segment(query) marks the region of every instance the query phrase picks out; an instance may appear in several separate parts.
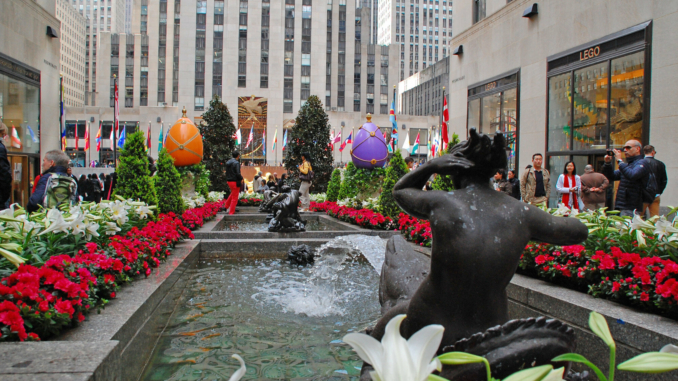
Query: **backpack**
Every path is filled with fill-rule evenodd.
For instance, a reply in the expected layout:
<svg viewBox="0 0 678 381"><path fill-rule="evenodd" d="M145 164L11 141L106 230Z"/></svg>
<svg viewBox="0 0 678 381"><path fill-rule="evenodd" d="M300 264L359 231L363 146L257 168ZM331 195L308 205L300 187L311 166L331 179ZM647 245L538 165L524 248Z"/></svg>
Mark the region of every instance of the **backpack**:
<svg viewBox="0 0 678 381"><path fill-rule="evenodd" d="M77 189L77 183L73 178L67 175L53 173L48 180L45 189L42 205L47 209L58 207L66 203L69 205L74 205Z"/></svg>

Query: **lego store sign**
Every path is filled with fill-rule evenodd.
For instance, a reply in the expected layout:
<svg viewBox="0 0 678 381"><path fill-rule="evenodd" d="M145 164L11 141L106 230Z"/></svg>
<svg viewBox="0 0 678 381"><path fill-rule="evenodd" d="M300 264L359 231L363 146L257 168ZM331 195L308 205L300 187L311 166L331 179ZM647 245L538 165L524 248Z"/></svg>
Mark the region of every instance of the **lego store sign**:
<svg viewBox="0 0 678 381"><path fill-rule="evenodd" d="M579 53L579 61L583 61L599 56L601 51L600 46L597 46L584 50Z"/></svg>

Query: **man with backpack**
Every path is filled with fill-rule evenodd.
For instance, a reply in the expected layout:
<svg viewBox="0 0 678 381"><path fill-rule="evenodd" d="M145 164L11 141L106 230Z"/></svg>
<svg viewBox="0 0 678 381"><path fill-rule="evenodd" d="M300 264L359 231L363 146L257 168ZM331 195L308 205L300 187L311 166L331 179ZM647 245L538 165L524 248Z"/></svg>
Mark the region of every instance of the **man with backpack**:
<svg viewBox="0 0 678 381"><path fill-rule="evenodd" d="M650 217L659 215L660 203L660 197L667 185L667 176L665 164L655 158L656 152L654 146L650 145L647 145L642 149L645 156L645 160L648 164L650 170L653 175L655 183L657 189L655 194L651 194L651 189L646 190L646 199L644 199L643 212L643 216L649 208ZM650 184L650 189L654 184ZM651 178L648 182L652 182Z"/></svg>
<svg viewBox="0 0 678 381"><path fill-rule="evenodd" d="M41 205L47 209L60 206L64 204L72 205L76 202L77 188L77 183L67 172L69 161L69 157L61 151L57 150L51 150L46 153L42 163L42 173L35 190L31 196L26 208L28 212L33 212L38 210Z"/></svg>
<svg viewBox="0 0 678 381"><path fill-rule="evenodd" d="M619 170L614 170L612 159L610 155L605 156L605 163L602 168L602 173L607 177L610 182L619 181L619 185L617 191L615 205L615 209L620 211L620 215L633 217L635 213L639 214L643 211L644 192L648 187L648 178L651 172L648 164L641 154L642 150L642 146L640 142L636 140L628 140L623 148L626 155L627 164L622 159L620 150L613 150L614 157L619 166Z"/></svg>

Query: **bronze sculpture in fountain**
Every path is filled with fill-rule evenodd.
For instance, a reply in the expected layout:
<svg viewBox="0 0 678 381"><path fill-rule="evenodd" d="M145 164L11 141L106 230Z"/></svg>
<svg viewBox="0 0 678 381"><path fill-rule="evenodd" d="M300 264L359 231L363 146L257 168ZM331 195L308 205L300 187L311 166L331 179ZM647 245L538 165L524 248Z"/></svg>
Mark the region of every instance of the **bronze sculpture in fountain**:
<svg viewBox="0 0 678 381"><path fill-rule="evenodd" d="M383 315L370 334L378 340L382 338L386 324L396 315L407 314L401 326L401 335L406 338L428 325L440 323L445 329L439 352L463 351L486 357L493 368L493 377L502 378L526 367L549 363L551 358L574 350L574 331L559 321L542 318L534 318L509 321L506 288L514 274L525 246L531 240L561 245L577 244L585 240L588 234L587 228L576 219L557 217L492 189L488 179L507 164L505 137L498 132L493 139L471 129L469 140L456 145L449 154L433 159L402 177L393 190L393 196L400 207L412 216L430 221L433 240L430 268L426 276L417 278L421 283L414 293L403 298ZM445 366L440 376L455 381L482 379L483 369L480 364L461 366ZM452 175L455 191L421 191L432 174ZM382 289L389 281L389 268L382 269ZM363 368L362 379L369 380L367 363ZM399 260L387 257L385 263Z"/></svg>

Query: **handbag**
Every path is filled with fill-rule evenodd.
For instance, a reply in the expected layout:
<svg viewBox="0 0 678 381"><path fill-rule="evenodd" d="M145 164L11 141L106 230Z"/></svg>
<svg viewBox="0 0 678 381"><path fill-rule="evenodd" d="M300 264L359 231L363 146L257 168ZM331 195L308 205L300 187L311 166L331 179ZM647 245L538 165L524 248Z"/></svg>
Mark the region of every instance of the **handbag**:
<svg viewBox="0 0 678 381"><path fill-rule="evenodd" d="M302 181L311 182L314 178L314 172L311 170L309 170L307 174L300 173L299 178Z"/></svg>

